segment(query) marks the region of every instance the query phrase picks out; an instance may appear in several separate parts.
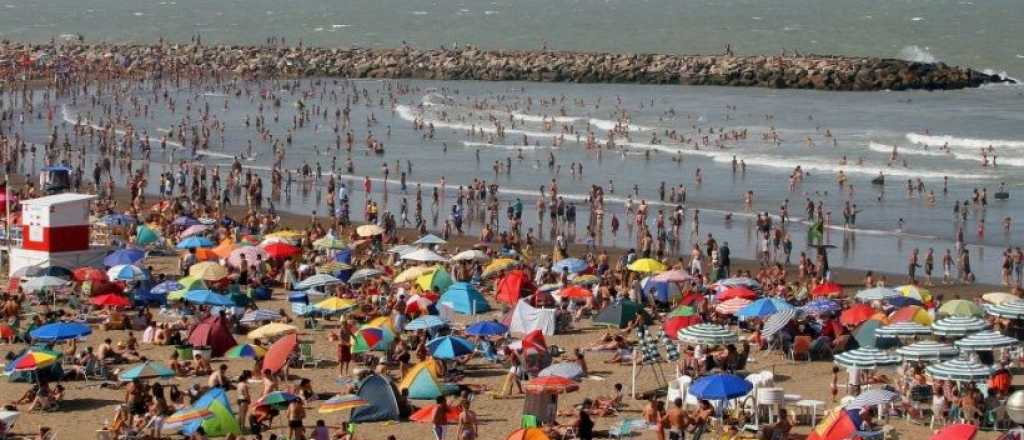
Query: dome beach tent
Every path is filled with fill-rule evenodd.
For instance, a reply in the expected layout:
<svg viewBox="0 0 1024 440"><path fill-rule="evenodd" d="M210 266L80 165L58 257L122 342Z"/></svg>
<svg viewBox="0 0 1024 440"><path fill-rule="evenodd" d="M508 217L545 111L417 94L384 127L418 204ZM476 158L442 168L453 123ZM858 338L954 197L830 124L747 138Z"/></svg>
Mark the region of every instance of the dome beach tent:
<svg viewBox="0 0 1024 440"><path fill-rule="evenodd" d="M438 367L435 361L431 358L414 365L407 373L398 386L399 390L408 389L410 399L421 400L431 400L442 395L449 394L454 391L457 391L457 387L452 388L443 383L439 380L437 375Z"/></svg>
<svg viewBox="0 0 1024 440"><path fill-rule="evenodd" d="M593 320L594 324L613 326L620 328L624 328L635 318L637 314L642 314L645 318L645 323L649 323L650 320L643 308L640 304L627 300L623 300L612 304L601 310Z"/></svg>
<svg viewBox="0 0 1024 440"><path fill-rule="evenodd" d="M212 357L221 357L227 350L236 345L236 342L231 333L230 328L226 320L218 315L208 318L195 327L189 336L188 341L194 347L210 347Z"/></svg>
<svg viewBox="0 0 1024 440"><path fill-rule="evenodd" d="M204 420L199 420L186 424L181 431L184 435L191 435L201 426L207 435L213 437L221 437L230 434L241 434L241 430L237 422L237 417L232 411L228 396L223 388L212 388L199 398L191 408L196 409L205 409L211 412L213 416Z"/></svg>
<svg viewBox="0 0 1024 440"><path fill-rule="evenodd" d="M398 420L400 416L397 400L397 391L393 383L388 379L378 375L370 375L359 383L357 396L366 401L367 405L352 410L350 421L358 423L391 420Z"/></svg>

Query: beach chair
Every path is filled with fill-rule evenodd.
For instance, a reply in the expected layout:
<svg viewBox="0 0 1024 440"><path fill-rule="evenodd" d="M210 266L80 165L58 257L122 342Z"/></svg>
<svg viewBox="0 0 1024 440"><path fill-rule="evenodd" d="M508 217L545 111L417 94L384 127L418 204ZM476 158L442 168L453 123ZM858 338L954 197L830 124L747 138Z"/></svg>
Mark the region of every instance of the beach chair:
<svg viewBox="0 0 1024 440"><path fill-rule="evenodd" d="M798 358L802 358L806 361L811 361L810 350L812 339L808 336L797 336L794 340L790 348L789 356L791 360L795 362Z"/></svg>
<svg viewBox="0 0 1024 440"><path fill-rule="evenodd" d="M109 371L103 362L97 359L93 359L92 361L88 362L83 370L83 375L86 382L91 381L89 380L104 381L110 379L111 375Z"/></svg>
<svg viewBox="0 0 1024 440"><path fill-rule="evenodd" d="M319 367L321 363L326 362L326 360L320 359L315 356L313 352L313 345L309 342L299 342L300 352L300 357L299 359L301 368L306 368L307 365L311 365L315 368Z"/></svg>

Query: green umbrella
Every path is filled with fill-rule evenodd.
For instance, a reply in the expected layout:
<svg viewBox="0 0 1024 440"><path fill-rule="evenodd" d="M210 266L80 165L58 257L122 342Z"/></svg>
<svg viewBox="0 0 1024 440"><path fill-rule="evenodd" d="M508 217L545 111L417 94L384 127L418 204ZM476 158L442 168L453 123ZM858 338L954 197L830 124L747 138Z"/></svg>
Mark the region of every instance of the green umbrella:
<svg viewBox="0 0 1024 440"><path fill-rule="evenodd" d="M159 240L159 234L153 229L148 226L144 225L139 225L136 229L136 244L143 246L150 244Z"/></svg>
<svg viewBox="0 0 1024 440"><path fill-rule="evenodd" d="M682 305L671 311L668 315L668 317L675 317L679 316L686 317L695 315L697 312L695 308L686 305Z"/></svg>

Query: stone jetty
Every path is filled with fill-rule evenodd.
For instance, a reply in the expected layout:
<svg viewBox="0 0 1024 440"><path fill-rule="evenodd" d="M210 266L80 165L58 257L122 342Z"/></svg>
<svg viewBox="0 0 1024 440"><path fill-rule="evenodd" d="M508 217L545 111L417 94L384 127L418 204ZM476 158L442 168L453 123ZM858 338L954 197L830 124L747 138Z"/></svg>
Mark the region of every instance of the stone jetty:
<svg viewBox="0 0 1024 440"><path fill-rule="evenodd" d="M37 45L8 42L0 45L0 72L8 79L36 76L43 79L57 77L54 73L99 78L125 76L134 77L179 72L218 73L250 78L287 78L310 77L350 78L613 83L703 85L846 91L908 90L946 90L968 88L1008 80L967 68L939 63L924 63L884 58L811 55L791 56L766 56L642 54L519 50L486 50L474 48L425 50L410 48L389 49L190 45L70 44L66 43Z"/></svg>

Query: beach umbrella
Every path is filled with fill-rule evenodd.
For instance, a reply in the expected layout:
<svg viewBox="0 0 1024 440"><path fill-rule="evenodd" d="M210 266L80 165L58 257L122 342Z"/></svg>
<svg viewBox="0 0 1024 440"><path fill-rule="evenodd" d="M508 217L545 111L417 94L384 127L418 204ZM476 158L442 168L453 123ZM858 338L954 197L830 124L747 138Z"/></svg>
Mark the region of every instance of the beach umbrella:
<svg viewBox="0 0 1024 440"><path fill-rule="evenodd" d="M891 322L914 322L926 326L930 326L933 322L931 315L921 307L912 305L901 308L890 314L889 318Z"/></svg>
<svg viewBox="0 0 1024 440"><path fill-rule="evenodd" d="M112 281L139 281L147 279L149 277L144 270L134 265L117 265L110 268L107 272L107 277Z"/></svg>
<svg viewBox="0 0 1024 440"><path fill-rule="evenodd" d="M762 330L762 335L766 337L770 337L786 326L791 321L796 317L797 310L793 308L790 308L771 315L765 321Z"/></svg>
<svg viewBox="0 0 1024 440"><path fill-rule="evenodd" d="M981 319L976 317L966 317L952 316L938 320L932 324L932 329L934 334L942 336L950 336L954 337L965 336L972 333L980 332L989 328L988 323Z"/></svg>
<svg viewBox="0 0 1024 440"><path fill-rule="evenodd" d="M556 376L568 379L575 380L582 378L585 374L580 364L573 362L560 362L549 366L540 371L538 377Z"/></svg>
<svg viewBox="0 0 1024 440"><path fill-rule="evenodd" d="M356 232L358 236L363 237L371 237L383 234L384 230L380 226L373 224L365 224L367 225L362 225L356 228Z"/></svg>
<svg viewBox="0 0 1024 440"><path fill-rule="evenodd" d="M267 339L286 334L294 334L299 330L294 326L283 323L273 322L275 323L269 323L248 332L246 336L250 339Z"/></svg>
<svg viewBox="0 0 1024 440"><path fill-rule="evenodd" d="M189 249L206 248L216 246L213 242L207 238L199 236L192 236L184 239L178 242L176 246L177 249Z"/></svg>
<svg viewBox="0 0 1024 440"><path fill-rule="evenodd" d="M150 293L154 294L165 295L173 291L182 289L184 287L176 281L169 280L160 283L150 289Z"/></svg>
<svg viewBox="0 0 1024 440"><path fill-rule="evenodd" d="M732 277L717 281L711 287L720 288L739 286L747 287L752 290L759 291L761 290L761 284L756 280L749 277Z"/></svg>
<svg viewBox="0 0 1024 440"><path fill-rule="evenodd" d="M839 354L834 357L835 364L850 368L854 368L871 369L882 366L896 365L901 361L899 357L892 355L873 347L861 347L854 350L847 351Z"/></svg>
<svg viewBox="0 0 1024 440"><path fill-rule="evenodd" d="M348 247L344 240L329 235L329 236L322 237L316 240L312 243L314 247L319 249L336 250L340 250L345 249Z"/></svg>
<svg viewBox="0 0 1024 440"><path fill-rule="evenodd" d="M126 248L124 249L120 249L103 258L103 266L110 267L119 266L123 264L135 264L145 258L145 251L135 248Z"/></svg>
<svg viewBox="0 0 1024 440"><path fill-rule="evenodd" d="M537 287L537 292L552 292L560 289L564 287L564 285L560 283L547 283Z"/></svg>
<svg viewBox="0 0 1024 440"><path fill-rule="evenodd" d="M227 258L227 264L236 268L240 268L243 256L248 266L256 264L261 259L264 261L269 258L269 254L262 248L255 246L242 246L234 249L230 252Z"/></svg>
<svg viewBox="0 0 1024 440"><path fill-rule="evenodd" d="M37 276L51 276L61 278L68 280L73 279L73 271L67 268L59 266L49 266L41 269Z"/></svg>
<svg viewBox="0 0 1024 440"><path fill-rule="evenodd" d="M200 224L190 226L180 233L179 236L180 238L184 238L192 236L203 233L210 229L211 226Z"/></svg>
<svg viewBox="0 0 1024 440"><path fill-rule="evenodd" d="M987 306L985 309L988 314L1002 318L1013 319L1024 319L1024 300L1011 300L997 305Z"/></svg>
<svg viewBox="0 0 1024 440"><path fill-rule="evenodd" d="M919 286L909 285L904 285L896 288L896 291L900 293L901 295L917 299L923 302L927 302L932 299L932 295L929 290Z"/></svg>
<svg viewBox="0 0 1024 440"><path fill-rule="evenodd" d="M430 250L430 249L423 248L401 255L399 258L403 260L422 262L446 262L448 259Z"/></svg>
<svg viewBox="0 0 1024 440"><path fill-rule="evenodd" d="M592 286L597 284L600 282L600 278L596 275L592 274L580 274L570 277L570 283L574 285L587 286Z"/></svg>
<svg viewBox="0 0 1024 440"><path fill-rule="evenodd" d="M88 281L96 283L100 283L109 281L106 272L96 268L90 267L82 267L75 269L72 273L72 280L79 282L84 282Z"/></svg>
<svg viewBox="0 0 1024 440"><path fill-rule="evenodd" d="M901 308L909 306L914 306L923 307L923 303L916 299L908 297L900 296L896 296L885 299L888 304L892 306Z"/></svg>
<svg viewBox="0 0 1024 440"><path fill-rule="evenodd" d="M940 315L952 316L970 317L968 316L983 317L985 312L976 303L961 299L955 299L942 304L938 311Z"/></svg>
<svg viewBox="0 0 1024 440"><path fill-rule="evenodd" d="M186 276L177 280L177 283L181 285L180 289L172 291L167 295L167 300L182 300L188 291L206 289L206 285L202 280L192 276Z"/></svg>
<svg viewBox="0 0 1024 440"><path fill-rule="evenodd" d="M521 428L510 433L506 440L551 440L549 436L540 428Z"/></svg>
<svg viewBox="0 0 1024 440"><path fill-rule="evenodd" d="M558 293L561 298L572 299L578 299L583 300L591 298L593 294L590 290L579 286L569 286L561 289Z"/></svg>
<svg viewBox="0 0 1024 440"><path fill-rule="evenodd" d="M405 301L405 313L411 315L428 313L430 308L436 301L437 297L432 298L425 295L414 294Z"/></svg>
<svg viewBox="0 0 1024 440"><path fill-rule="evenodd" d="M423 315L409 322L404 328L404 330L409 331L425 330L444 326L448 324L439 317L435 315Z"/></svg>
<svg viewBox="0 0 1024 440"><path fill-rule="evenodd" d="M955 424L948 425L934 433L928 440L972 440L978 432L978 426L976 425L964 423L953 423Z"/></svg>
<svg viewBox="0 0 1024 440"><path fill-rule="evenodd" d="M566 258L555 262L552 266L552 271L560 274L564 272L567 273L579 273L585 271L590 265L584 260L577 258Z"/></svg>
<svg viewBox="0 0 1024 440"><path fill-rule="evenodd" d="M884 389L870 389L862 392L849 403L844 406L848 409L868 408L887 404L896 400L900 397L897 393Z"/></svg>
<svg viewBox="0 0 1024 440"><path fill-rule="evenodd" d="M289 244L281 242L276 242L262 247L270 258L277 259L284 259L289 258L302 252L299 248Z"/></svg>
<svg viewBox="0 0 1024 440"><path fill-rule="evenodd" d="M860 347L876 347L877 337L877 331L883 324L880 320L871 319L862 323L855 329L851 332L853 337L858 343Z"/></svg>
<svg viewBox="0 0 1024 440"><path fill-rule="evenodd" d="M665 271L667 268L664 264L654 259L648 258L641 258L628 265L627 269L635 272L646 273L656 273Z"/></svg>
<svg viewBox="0 0 1024 440"><path fill-rule="evenodd" d="M761 298L743 307L736 312L736 316L742 318L757 318L771 315L783 310L793 309L793 306L783 300L776 298Z"/></svg>
<svg viewBox="0 0 1024 440"><path fill-rule="evenodd" d="M423 274L416 278L416 283L423 291L444 292L454 283L449 273L441 266L436 266L433 270Z"/></svg>
<svg viewBox="0 0 1024 440"><path fill-rule="evenodd" d="M414 281L420 276L435 269L429 266L415 266L404 270L393 279L393 282L397 284L405 283Z"/></svg>
<svg viewBox="0 0 1024 440"><path fill-rule="evenodd" d="M223 266L215 262L202 262L192 265L189 269L189 276L204 281L218 281L228 277L228 270Z"/></svg>
<svg viewBox="0 0 1024 440"><path fill-rule="evenodd" d="M738 342L738 335L734 332L720 325L707 323L702 323L685 327L677 333L677 337L680 341L692 344L711 345L721 345L734 343Z"/></svg>
<svg viewBox="0 0 1024 440"><path fill-rule="evenodd" d="M332 261L327 263L320 265L316 267L316 272L323 274L336 274L353 268L349 265L338 261Z"/></svg>
<svg viewBox="0 0 1024 440"><path fill-rule="evenodd" d="M208 250L214 254L220 259L228 259L233 251L239 247L239 246L235 244L234 240L228 238L222 240L218 245ZM199 253L197 251L197 256Z"/></svg>
<svg viewBox="0 0 1024 440"><path fill-rule="evenodd" d="M160 237L159 233L153 228L147 225L140 225L136 227L135 236L135 244L142 246L145 246L158 241Z"/></svg>
<svg viewBox="0 0 1024 440"><path fill-rule="evenodd" d="M414 245L442 245L447 243L447 241L433 234L428 233L420 238L413 242Z"/></svg>
<svg viewBox="0 0 1024 440"><path fill-rule="evenodd" d="M996 371L991 367L982 364L973 358L959 357L938 364L927 366L926 371L933 379L940 380L946 380L962 382L984 382Z"/></svg>
<svg viewBox="0 0 1024 440"><path fill-rule="evenodd" d="M483 278L487 278L496 274L501 271L506 270L519 264L521 264L518 261L510 258L498 258L491 261L484 269L482 276Z"/></svg>
<svg viewBox="0 0 1024 440"><path fill-rule="evenodd" d="M855 296L856 299L864 302L877 301L883 301L890 298L900 296L898 292L892 289L884 287L876 287L859 291Z"/></svg>
<svg viewBox="0 0 1024 440"><path fill-rule="evenodd" d="M832 313L841 310L841 305L834 300L825 298L817 298L803 305L800 309L806 313L812 315L819 315L827 313Z"/></svg>
<svg viewBox="0 0 1024 440"><path fill-rule="evenodd" d="M48 367L54 364L60 357L61 354L47 350L30 349L23 354L12 361L13 367L11 370L19 372L30 371L34 371Z"/></svg>
<svg viewBox="0 0 1024 440"><path fill-rule="evenodd" d="M992 292L982 295L982 299L987 302L994 305L1000 305L1008 302L1019 301L1022 299L1015 295L1009 293L1001 292Z"/></svg>
<svg viewBox="0 0 1024 440"><path fill-rule="evenodd" d="M178 428L190 423L205 420L213 417L216 415L207 408L198 408L192 407L179 410L164 419L161 425L163 429L173 429Z"/></svg>
<svg viewBox="0 0 1024 440"><path fill-rule="evenodd" d="M240 320L243 323L265 322L276 321L282 318L282 315L278 311L266 309L258 309L246 312Z"/></svg>
<svg viewBox="0 0 1024 440"><path fill-rule="evenodd" d="M740 298L752 301L758 297L758 294L754 291L747 287L738 285L736 286L728 286L715 295L715 299L718 301L725 301L736 298Z"/></svg>
<svg viewBox="0 0 1024 440"><path fill-rule="evenodd" d="M28 292L36 292L64 287L69 285L69 281L61 278L46 275L32 278L21 284L22 289Z"/></svg>
<svg viewBox="0 0 1024 440"><path fill-rule="evenodd" d="M298 334L292 333L276 341L268 348L267 353L263 359L262 369L267 369L272 372L276 372L282 369L287 362L291 354L295 349L298 344ZM252 338L250 331L250 338Z"/></svg>
<svg viewBox="0 0 1024 440"><path fill-rule="evenodd" d="M738 297L734 297L723 302L717 305L715 309L719 314L731 315L736 313L740 310L752 303L750 300Z"/></svg>
<svg viewBox="0 0 1024 440"><path fill-rule="evenodd" d="M876 331L877 337L882 337L893 338L903 336L909 336L928 335L932 334L931 328L912 321L898 321L880 328Z"/></svg>
<svg viewBox="0 0 1024 440"><path fill-rule="evenodd" d="M322 287L330 285L334 285L342 283L340 279L328 274L315 274L307 278L296 284L295 288L298 290L304 290L312 288Z"/></svg>
<svg viewBox="0 0 1024 440"><path fill-rule="evenodd" d="M433 357L439 359L453 359L473 352L474 348L473 344L465 339L453 336L443 336L434 339L428 342L427 347Z"/></svg>
<svg viewBox="0 0 1024 440"><path fill-rule="evenodd" d="M265 395L255 402L255 406L259 406L266 405L274 407L281 408L288 406L291 402L300 401L300 397L294 394L283 391L274 391Z"/></svg>
<svg viewBox="0 0 1024 440"><path fill-rule="evenodd" d="M662 326L662 328L668 338L672 340L676 340L678 336L679 331L687 327L701 323L702 321L699 315L690 315L688 316L679 316L671 317L665 320Z"/></svg>
<svg viewBox="0 0 1024 440"><path fill-rule="evenodd" d="M949 344L932 341L919 341L907 346L901 347L896 350L896 354L900 356L906 361L936 361L956 358L959 354L959 350Z"/></svg>
<svg viewBox="0 0 1024 440"><path fill-rule="evenodd" d="M547 376L543 377L539 377L526 383L526 391L532 393L551 393L560 394L575 391L579 389L579 384L572 380L561 376Z"/></svg>
<svg viewBox="0 0 1024 440"><path fill-rule="evenodd" d="M1018 340L1012 337L1006 336L996 331L987 330L971 334L954 342L954 345L963 352L970 351L987 351L1002 348L1014 347L1020 344Z"/></svg>
<svg viewBox="0 0 1024 440"><path fill-rule="evenodd" d="M381 325L367 324L355 332L351 339L352 343L352 353L362 353L374 350L379 351L385 351L389 349L391 344L395 338L395 333L389 328L385 328Z"/></svg>
<svg viewBox="0 0 1024 440"><path fill-rule="evenodd" d="M389 248L386 252L401 256L415 251L420 249L414 246L405 244L398 244L400 245L395 245Z"/></svg>
<svg viewBox="0 0 1024 440"><path fill-rule="evenodd" d="M826 282L816 286L811 290L811 294L813 297L832 296L836 296L841 295L842 291L842 286L836 283L832 282Z"/></svg>
<svg viewBox="0 0 1024 440"><path fill-rule="evenodd" d="M667 270L656 275L652 278L656 281L665 282L684 282L693 280L693 277L687 273L680 270Z"/></svg>
<svg viewBox="0 0 1024 440"><path fill-rule="evenodd" d="M327 400L318 409L319 413L324 414L342 411L357 408L368 405L368 401L361 398L357 395L349 394L344 395L337 395Z"/></svg>
<svg viewBox="0 0 1024 440"><path fill-rule="evenodd" d="M183 227L187 227L201 223L197 220L188 216L179 216L172 221L172 225Z"/></svg>
<svg viewBox="0 0 1024 440"><path fill-rule="evenodd" d="M358 305L356 301L351 299L346 299L335 297L330 297L314 305L315 308L327 313L338 313L352 308Z"/></svg>
<svg viewBox="0 0 1024 440"><path fill-rule="evenodd" d="M452 261L468 261L483 262L489 260L489 257L483 252L479 250L474 249L470 249L459 253L452 257Z"/></svg>
<svg viewBox="0 0 1024 440"><path fill-rule="evenodd" d="M855 326L871 318L876 312L873 308L866 304L856 304L851 307L843 311L840 315L840 322L844 325Z"/></svg>
<svg viewBox="0 0 1024 440"><path fill-rule="evenodd" d="M348 284L359 284L364 281L383 274L383 271L373 268L366 268L360 269L352 273L348 280Z"/></svg>
<svg viewBox="0 0 1024 440"><path fill-rule="evenodd" d="M118 380L126 382L137 380L170 378L175 376L175 372L169 368L162 364L154 361L145 361L145 362L129 367L118 376Z"/></svg>
<svg viewBox="0 0 1024 440"><path fill-rule="evenodd" d="M361 341L367 347L376 347L379 343L385 339L385 330L377 327L364 327L356 331L354 338Z"/></svg>
<svg viewBox="0 0 1024 440"><path fill-rule="evenodd" d="M92 329L87 325L74 322L58 322L43 325L31 331L29 335L32 340L36 341L51 342L55 342L79 338L92 334Z"/></svg>
<svg viewBox="0 0 1024 440"><path fill-rule="evenodd" d="M748 394L753 388L753 384L745 379L735 375L723 373L705 376L693 382L689 389L690 394L700 399L718 401L736 398Z"/></svg>
<svg viewBox="0 0 1024 440"><path fill-rule="evenodd" d="M668 318L682 316L686 317L696 315L697 311L694 307L686 305L680 305L668 313L667 316Z"/></svg>
<svg viewBox="0 0 1024 440"><path fill-rule="evenodd" d="M431 423L435 420L436 414L440 409L440 404L430 404L418 410L409 416L409 420L420 423ZM457 405L449 405L444 415L445 424L452 424L457 423L461 415L461 410Z"/></svg>
<svg viewBox="0 0 1024 440"><path fill-rule="evenodd" d="M90 299L90 302L95 305L102 307L108 307L121 308L131 306L131 301L127 298L121 295L115 294L103 294Z"/></svg>
<svg viewBox="0 0 1024 440"><path fill-rule="evenodd" d="M479 321L470 325L465 329L465 333L472 336L497 336L506 334L509 330L508 326L493 320L489 320L487 321Z"/></svg>
<svg viewBox="0 0 1024 440"><path fill-rule="evenodd" d="M262 359L265 355L267 350L257 345L246 343L239 344L232 347L226 351L224 357L232 359Z"/></svg>
<svg viewBox="0 0 1024 440"><path fill-rule="evenodd" d="M188 291L185 295L184 299L190 303L224 307L234 307L237 305L226 295L219 294L210 290L202 289L196 290Z"/></svg>

